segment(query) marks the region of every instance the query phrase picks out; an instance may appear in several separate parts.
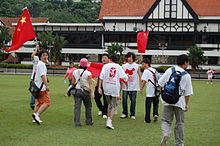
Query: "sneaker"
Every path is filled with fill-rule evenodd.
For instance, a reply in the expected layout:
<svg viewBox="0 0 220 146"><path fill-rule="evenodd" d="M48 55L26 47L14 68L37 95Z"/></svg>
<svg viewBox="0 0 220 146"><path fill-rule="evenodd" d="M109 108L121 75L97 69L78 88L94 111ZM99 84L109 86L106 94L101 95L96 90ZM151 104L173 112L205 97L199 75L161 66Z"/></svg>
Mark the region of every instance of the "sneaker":
<svg viewBox="0 0 220 146"><path fill-rule="evenodd" d="M108 120L106 122L106 128L110 129L114 129L113 125L112 127L112 122Z"/></svg>
<svg viewBox="0 0 220 146"><path fill-rule="evenodd" d="M102 115L102 111L99 111L98 114L100 117Z"/></svg>
<svg viewBox="0 0 220 146"><path fill-rule="evenodd" d="M33 113L32 116L35 121L38 125L40 125L40 121L41 121L39 116L35 113Z"/></svg>
<svg viewBox="0 0 220 146"><path fill-rule="evenodd" d="M127 115L123 114L119 117L122 119L128 118L127 117Z"/></svg>
<svg viewBox="0 0 220 146"><path fill-rule="evenodd" d="M131 116L130 118L134 120L136 119L135 116Z"/></svg>
<svg viewBox="0 0 220 146"><path fill-rule="evenodd" d="M101 116L105 119L107 119L107 115L105 115Z"/></svg>
<svg viewBox="0 0 220 146"><path fill-rule="evenodd" d="M156 115L154 115L154 120L152 121L156 122L158 120L158 116Z"/></svg>
<svg viewBox="0 0 220 146"><path fill-rule="evenodd" d="M169 137L168 136L164 136L161 142L161 145L159 146L166 146L166 142L168 141Z"/></svg>
<svg viewBox="0 0 220 146"><path fill-rule="evenodd" d="M34 123L36 123L36 121L34 120L31 121ZM44 122L40 120L39 122L41 123Z"/></svg>

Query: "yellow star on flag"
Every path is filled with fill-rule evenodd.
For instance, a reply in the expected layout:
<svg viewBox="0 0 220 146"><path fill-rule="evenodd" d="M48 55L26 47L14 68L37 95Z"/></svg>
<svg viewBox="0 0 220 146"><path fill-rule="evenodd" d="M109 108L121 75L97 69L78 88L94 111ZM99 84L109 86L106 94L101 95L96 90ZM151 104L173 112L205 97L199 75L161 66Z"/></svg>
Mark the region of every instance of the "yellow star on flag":
<svg viewBox="0 0 220 146"><path fill-rule="evenodd" d="M21 19L20 21L22 24L26 22L26 17L22 17L22 21Z"/></svg>
<svg viewBox="0 0 220 146"><path fill-rule="evenodd" d="M21 31L21 29L19 28L16 30Z"/></svg>

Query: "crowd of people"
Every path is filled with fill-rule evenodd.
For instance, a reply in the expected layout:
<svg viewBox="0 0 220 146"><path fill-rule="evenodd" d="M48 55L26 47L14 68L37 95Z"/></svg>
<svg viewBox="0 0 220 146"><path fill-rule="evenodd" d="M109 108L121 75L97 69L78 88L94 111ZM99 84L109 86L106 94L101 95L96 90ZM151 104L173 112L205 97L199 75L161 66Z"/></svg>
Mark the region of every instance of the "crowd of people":
<svg viewBox="0 0 220 146"><path fill-rule="evenodd" d="M113 122L114 117L117 112L117 108L122 98L122 113L120 117L121 119L125 119L129 117L133 120L135 120L136 108L136 100L138 91L142 92L146 86L145 114L144 123L151 123L151 106L153 103L153 120L154 122L158 121L159 113L158 114L160 92L162 94L168 83L168 82L172 81L172 77L174 74L173 70L180 73L184 73L179 80L178 89L179 96L177 102L173 104L168 103L162 99L163 108L161 117L162 121L162 137L161 146L165 146L168 139L169 139L171 131L171 126L174 116L176 120L174 131L175 135L175 142L177 146L183 145L184 129L184 112L188 111L189 101L189 96L193 94L191 78L189 74L184 72L189 64L189 61L187 55L180 55L177 59L177 66L169 69L161 76L151 65L150 61L144 58L141 62L141 66L145 69L142 74L139 64L135 63L136 57L134 53L128 52L125 57L126 61L122 66L117 63L117 57L114 55L102 54L102 63L104 64L102 68L95 87L94 87L92 79L92 73L87 68L89 63L85 57L81 59L78 68L75 68L73 63L71 63L64 76L64 83L66 83L66 79L68 76L69 85L74 85L75 89L74 95L74 126L78 127L82 126L80 120L81 109L82 101L85 107L85 125L91 125L95 124L92 118L92 103L91 99L94 98L98 109L99 110L98 115L102 116L102 118L106 118L105 126L109 129L114 129ZM45 50L40 50L37 56L37 49L32 53L33 63L33 71L31 79L33 80L40 89L39 97L35 99L31 96L30 103L30 107L35 111L32 115L33 121L40 125L42 121L39 116L50 106L49 85L49 81L47 75L47 70L46 65L48 62L48 52ZM128 109L128 96L130 100L130 112Z"/></svg>

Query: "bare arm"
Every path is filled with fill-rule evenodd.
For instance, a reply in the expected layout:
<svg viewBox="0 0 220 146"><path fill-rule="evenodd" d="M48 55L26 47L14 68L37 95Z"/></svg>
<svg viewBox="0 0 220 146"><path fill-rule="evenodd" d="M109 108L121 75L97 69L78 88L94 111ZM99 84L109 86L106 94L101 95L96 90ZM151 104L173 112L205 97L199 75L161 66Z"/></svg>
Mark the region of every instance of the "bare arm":
<svg viewBox="0 0 220 146"><path fill-rule="evenodd" d="M187 112L188 111L189 99L190 96L185 96L185 105L186 103L185 108L185 112Z"/></svg>
<svg viewBox="0 0 220 146"><path fill-rule="evenodd" d="M46 91L49 91L49 88L47 80L47 76L46 75L42 75L41 77L43 82L46 87Z"/></svg>
<svg viewBox="0 0 220 146"><path fill-rule="evenodd" d="M35 57L38 50L39 52L39 45L36 45L36 50L35 48L31 55L32 60L34 57L34 55Z"/></svg>
<svg viewBox="0 0 220 146"><path fill-rule="evenodd" d="M102 93L102 88L101 90L103 80L101 79L99 80L98 91L101 95Z"/></svg>
<svg viewBox="0 0 220 146"><path fill-rule="evenodd" d="M72 80L72 85L74 85L76 81L76 80L74 76L74 74Z"/></svg>
<svg viewBox="0 0 220 146"><path fill-rule="evenodd" d="M64 76L64 81L68 75L67 71L66 74Z"/></svg>
<svg viewBox="0 0 220 146"><path fill-rule="evenodd" d="M146 81L144 80L142 80L141 85L141 89L142 91L145 85L146 85Z"/></svg>
<svg viewBox="0 0 220 146"><path fill-rule="evenodd" d="M91 97L93 98L94 96L94 86L92 80L92 76L91 74L88 78L88 81L90 88Z"/></svg>
<svg viewBox="0 0 220 146"><path fill-rule="evenodd" d="M141 79L141 75L142 77L140 66L138 68L138 74L140 81Z"/></svg>

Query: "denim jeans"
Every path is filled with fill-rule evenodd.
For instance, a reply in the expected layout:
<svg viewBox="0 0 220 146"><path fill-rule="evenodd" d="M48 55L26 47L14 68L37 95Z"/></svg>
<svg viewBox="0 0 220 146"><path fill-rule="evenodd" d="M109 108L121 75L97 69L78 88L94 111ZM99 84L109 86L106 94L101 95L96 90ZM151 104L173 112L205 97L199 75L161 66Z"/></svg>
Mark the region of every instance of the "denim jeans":
<svg viewBox="0 0 220 146"><path fill-rule="evenodd" d="M123 91L122 105L123 111L122 113L126 115L128 115L128 114L127 99L129 95L131 103L130 106L130 116L135 116L136 101L136 99L137 91Z"/></svg>
<svg viewBox="0 0 220 146"><path fill-rule="evenodd" d="M34 96L31 95L30 102L30 107L34 107L35 105L35 100Z"/></svg>

